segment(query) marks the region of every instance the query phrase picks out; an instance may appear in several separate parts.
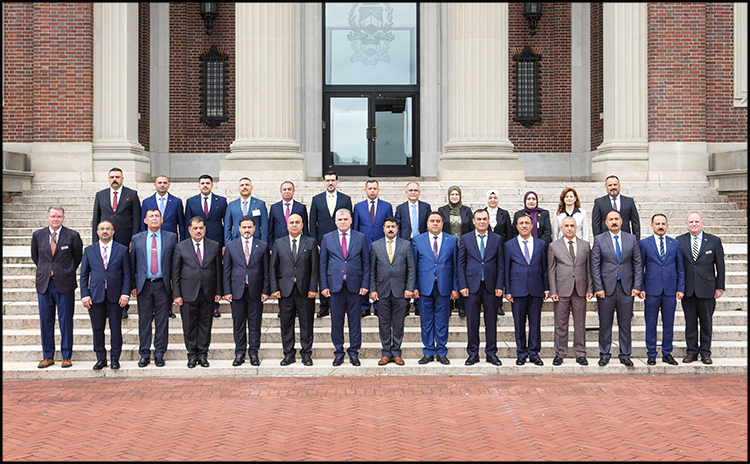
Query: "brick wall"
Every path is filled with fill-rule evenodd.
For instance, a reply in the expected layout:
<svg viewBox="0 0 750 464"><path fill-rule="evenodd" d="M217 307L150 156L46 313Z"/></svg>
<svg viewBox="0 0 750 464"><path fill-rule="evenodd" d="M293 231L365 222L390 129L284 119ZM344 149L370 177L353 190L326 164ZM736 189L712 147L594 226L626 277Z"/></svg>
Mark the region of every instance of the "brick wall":
<svg viewBox="0 0 750 464"><path fill-rule="evenodd" d="M214 22L212 35L207 35L200 13L199 3L170 3L170 151L180 153L228 153L230 145L235 138L235 65L236 59L235 48L234 3L221 3L218 17ZM221 52L229 55L226 68L228 75L225 103L226 114L231 118L217 127L209 127L200 123L201 111L201 62L199 55L207 53L210 47L215 44Z"/></svg>
<svg viewBox="0 0 750 464"><path fill-rule="evenodd" d="M138 122L139 143L143 146L145 151L150 151L150 40L150 31L151 27L150 14L150 3L139 3L139 76L138 99L138 110L140 116Z"/></svg>
<svg viewBox="0 0 750 464"><path fill-rule="evenodd" d="M603 17L603 7L602 3L592 3L590 7L590 77L591 93L590 97L591 119L591 145L590 150L595 151L597 147L603 143L603 121L599 116L604 112L603 101L603 27L602 23Z"/></svg>
<svg viewBox="0 0 750 464"><path fill-rule="evenodd" d="M545 3L542 16L537 25L537 32L535 36L530 36L528 22L523 16L523 3L509 3L509 139L514 144L516 152L570 152L572 144L571 139L571 15L571 5L567 3ZM525 127L514 121L516 102L516 62L512 56L520 52L528 44L535 53L543 56L539 62L541 82L538 103L542 121L530 127Z"/></svg>
<svg viewBox="0 0 750 464"><path fill-rule="evenodd" d="M738 208L745 211L746 216L747 218L748 204L748 196L747 192L739 193L727 194L728 199L733 203L737 204Z"/></svg>

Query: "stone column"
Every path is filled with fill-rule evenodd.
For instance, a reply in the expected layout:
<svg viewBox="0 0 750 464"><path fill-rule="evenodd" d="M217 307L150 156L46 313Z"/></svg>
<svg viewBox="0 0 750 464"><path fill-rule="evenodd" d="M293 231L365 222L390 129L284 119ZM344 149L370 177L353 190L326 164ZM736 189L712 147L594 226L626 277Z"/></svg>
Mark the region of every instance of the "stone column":
<svg viewBox="0 0 750 464"><path fill-rule="evenodd" d="M237 180L245 175L254 180L278 180L282 179L301 180L306 179L306 164L294 135L294 10L293 3L236 3L236 138L230 146L231 153L221 163L220 180Z"/></svg>
<svg viewBox="0 0 750 464"><path fill-rule="evenodd" d="M150 159L144 155L144 148L138 141L138 71L139 67L138 50L138 3L94 3L94 98L93 163L94 181L106 181L109 169L116 166L124 171L126 181L150 181Z"/></svg>
<svg viewBox="0 0 750 464"><path fill-rule="evenodd" d="M616 174L620 179L647 180L649 171L647 59L647 3L603 3L603 51L604 137L603 142L598 148L600 154L592 159L592 181L603 181L609 174Z"/></svg>
<svg viewBox="0 0 750 464"><path fill-rule="evenodd" d="M508 81L508 3L451 3L450 19L450 135L438 167L438 180L524 180L524 162L513 152L514 148L508 137Z"/></svg>

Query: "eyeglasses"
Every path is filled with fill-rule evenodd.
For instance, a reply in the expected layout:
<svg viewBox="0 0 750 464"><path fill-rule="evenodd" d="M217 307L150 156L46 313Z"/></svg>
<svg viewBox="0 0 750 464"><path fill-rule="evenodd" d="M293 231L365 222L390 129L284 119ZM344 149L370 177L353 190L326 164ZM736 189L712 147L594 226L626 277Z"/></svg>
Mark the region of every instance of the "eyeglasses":
<svg viewBox="0 0 750 464"><path fill-rule="evenodd" d="M101 228L101 227L97 229L100 231L111 231L114 229L110 228Z"/></svg>

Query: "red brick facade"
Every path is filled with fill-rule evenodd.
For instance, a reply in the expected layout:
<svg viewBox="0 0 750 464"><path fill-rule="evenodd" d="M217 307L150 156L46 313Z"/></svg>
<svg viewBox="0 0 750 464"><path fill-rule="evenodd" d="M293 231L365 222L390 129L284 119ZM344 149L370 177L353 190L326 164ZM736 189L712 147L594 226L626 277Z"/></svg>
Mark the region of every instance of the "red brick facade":
<svg viewBox="0 0 750 464"><path fill-rule="evenodd" d="M151 28L150 7L150 3L139 3L139 75L138 104L139 118L138 123L139 143L143 146L145 151L150 151L150 58L151 54L150 45L150 34Z"/></svg>
<svg viewBox="0 0 750 464"><path fill-rule="evenodd" d="M591 141L590 151L594 151L603 143L604 133L604 123L600 116L604 112L603 83L603 5L600 3L592 3L590 6L590 81Z"/></svg>

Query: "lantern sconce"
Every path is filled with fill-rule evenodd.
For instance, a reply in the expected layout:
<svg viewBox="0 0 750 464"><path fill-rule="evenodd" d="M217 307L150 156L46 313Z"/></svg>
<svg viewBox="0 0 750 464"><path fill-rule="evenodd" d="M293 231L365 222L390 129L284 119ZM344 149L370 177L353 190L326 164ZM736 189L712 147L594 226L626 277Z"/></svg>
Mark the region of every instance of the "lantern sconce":
<svg viewBox="0 0 750 464"><path fill-rule="evenodd" d="M213 3L200 3L200 13L201 17L204 21L206 29L207 35L211 35L213 28L213 21L218 17L219 13L218 14L219 2Z"/></svg>
<svg viewBox="0 0 750 464"><path fill-rule="evenodd" d="M523 3L524 11L523 15L527 20L529 24L530 30L530 35L533 36L536 34L536 30L537 24L539 20L542 15L542 5L541 1L540 3Z"/></svg>

